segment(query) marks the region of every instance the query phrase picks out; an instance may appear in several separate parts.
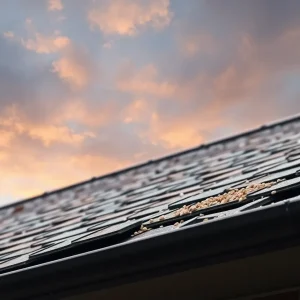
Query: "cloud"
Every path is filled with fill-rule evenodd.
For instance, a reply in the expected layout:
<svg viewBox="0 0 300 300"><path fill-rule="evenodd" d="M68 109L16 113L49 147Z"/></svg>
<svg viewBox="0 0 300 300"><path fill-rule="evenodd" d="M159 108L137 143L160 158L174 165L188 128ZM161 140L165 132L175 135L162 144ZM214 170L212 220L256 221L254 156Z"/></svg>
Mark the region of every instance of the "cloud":
<svg viewBox="0 0 300 300"><path fill-rule="evenodd" d="M14 132L12 131L4 130L0 130L0 147L8 147L14 135Z"/></svg>
<svg viewBox="0 0 300 300"><path fill-rule="evenodd" d="M211 55L216 53L220 46L214 38L214 37L207 33L203 32L198 32L200 33L192 34L193 35L185 34L179 38L178 43L184 54L185 54L192 57L198 54L205 55Z"/></svg>
<svg viewBox="0 0 300 300"><path fill-rule="evenodd" d="M117 0L115 1L102 1L98 6L91 9L88 14L88 19L92 28L97 28L106 34L115 34L131 36L137 34L141 27L148 26L158 29L163 28L169 24L172 18L172 14L169 9L169 0L135 1L137 0Z"/></svg>
<svg viewBox="0 0 300 300"><path fill-rule="evenodd" d="M81 134L77 133L75 133L69 128L65 126L57 126L52 125L48 126L34 126L33 128L29 129L29 135L33 138L37 138L42 140L45 146L49 146L51 143L55 142L71 144L78 144L82 143L85 138L88 137L94 137L93 133L85 132Z"/></svg>
<svg viewBox="0 0 300 300"><path fill-rule="evenodd" d="M119 119L120 114L126 106L126 103L122 103L122 102L108 96L96 94L95 98L86 96L86 98L77 98L72 96L68 99L64 99L63 103L61 103L59 108L59 113L52 117L53 122L59 123L64 122L70 122L75 123L79 126L83 126L92 130L95 128L101 127L110 121L113 122Z"/></svg>
<svg viewBox="0 0 300 300"><path fill-rule="evenodd" d="M67 36L61 35L59 31L55 31L53 35L45 35L41 33L36 30L31 19L26 19L26 29L28 34L34 37L28 38L24 38L17 36L13 31L8 31L3 33L4 38L15 41L19 43L28 50L33 51L40 54L49 54L58 52L69 46L71 44L71 40Z"/></svg>
<svg viewBox="0 0 300 300"><path fill-rule="evenodd" d="M59 58L52 62L51 71L56 74L73 89L82 89L86 87L93 78L96 73L96 67L89 57L89 54L86 48L76 45L69 37L61 35L60 31L56 30L53 35L46 36L36 31L31 20L26 22L30 27L27 29L31 35L34 35L34 38L30 38L28 39L16 37L12 32L8 32L4 33L4 37L8 39L13 39L19 42L28 50L41 54L59 53Z"/></svg>
<svg viewBox="0 0 300 300"><path fill-rule="evenodd" d="M54 53L59 51L67 47L71 42L69 38L65 36L58 35L50 36L45 36L39 33L36 33L34 39L22 39L22 43L26 49L33 51L37 53L44 54Z"/></svg>
<svg viewBox="0 0 300 300"><path fill-rule="evenodd" d="M107 41L109 42L105 42L103 45L103 48L110 49L111 49L113 44L112 41Z"/></svg>
<svg viewBox="0 0 300 300"><path fill-rule="evenodd" d="M144 126L143 135L156 144L161 144L167 149L185 148L196 145L208 139L213 139L229 133L235 133L278 118L284 110L285 115L292 114L299 110L299 104L296 100L297 91L300 96L299 88L295 92L295 97L288 97L282 93L284 89L282 79L290 73L292 74L299 69L299 27L290 27L290 20L286 28L281 23L282 28L266 40L261 41L251 30L241 26L236 27L236 32L244 32L234 37L234 43L230 40L222 46L223 57L217 51L194 51L191 58L183 60L181 56L171 57L173 61L180 60L179 68L173 72L169 72L169 76L161 76L156 68L145 66L138 70L134 69L125 69L123 75L124 81L119 81L119 88L136 96L141 96L123 120L128 123L145 121L148 126ZM163 82L171 84L172 88L170 93L161 93L160 86ZM197 33L199 26L195 26L192 36L200 37ZM218 37L216 43L221 44L222 37ZM223 25L224 32L229 29ZM210 57L207 64L207 53Z"/></svg>
<svg viewBox="0 0 300 300"><path fill-rule="evenodd" d="M17 25L3 28L3 34L0 38L0 172L1 180L0 201L12 201L18 197L28 196L114 170L185 148L191 147L215 138L260 125L274 119L299 111L300 47L299 1L293 0L280 1L274 0L259 1L217 0L203 1L191 0L188 5L183 1L88 1L63 1L67 18L65 24L57 23L45 9L45 2L25 0L17 16L10 7L0 12L3 24L20 24L29 16L24 29ZM101 31L100 35L90 31L86 23L87 10L90 26ZM144 34L135 39L124 39L119 36L137 36L142 30ZM168 31L156 31L168 27ZM33 25L38 23L39 31Z"/></svg>
<svg viewBox="0 0 300 300"><path fill-rule="evenodd" d="M0 164L1 166L0 175L3 179L1 182L1 195L10 194L14 199L26 196L32 196L43 191L68 184L73 181L82 180L88 175L87 170L82 171L82 174L76 171L77 164L72 164L69 157L74 156L86 138L92 138L92 134L87 132L79 132L71 129L64 125L40 124L36 124L26 123L25 120L3 117L0 120L0 131L1 135L0 144ZM29 174L40 174L37 176L32 176ZM4 199L3 201L9 201Z"/></svg>
<svg viewBox="0 0 300 300"><path fill-rule="evenodd" d="M151 125L149 128L149 139L153 141L153 143L163 143L167 149L171 149L186 148L198 145L205 140L205 136L201 132L199 129L199 123L195 122L195 119L193 115L189 115L189 118L184 117L179 120L173 120L170 122L166 123L163 115L158 115L157 113L152 115Z"/></svg>
<svg viewBox="0 0 300 300"><path fill-rule="evenodd" d="M30 196L96 175L102 174L116 168L123 167L148 156L147 149L155 153L161 153L160 147L152 148L145 141L141 140L138 134L139 127L125 126L120 118L121 113L127 102L122 103L115 93L78 93L65 88L63 82L57 78L53 72L49 72L51 59L41 65L41 60L33 61L36 56L15 44L0 37L0 87L1 91L0 100L1 107L0 118L0 176L2 177L0 193L2 203L12 201L17 198ZM59 53L63 57L71 57L80 62L86 58L83 52L76 53L77 48L68 49ZM32 68L28 69L25 62L30 63Z"/></svg>
<svg viewBox="0 0 300 300"><path fill-rule="evenodd" d="M172 100L174 101L163 100L159 101L154 112L152 109L149 125L144 132L144 136L154 144L163 145L169 152L196 146L212 138L218 133L215 131L229 123L211 103L207 104L194 100L189 103L183 99ZM196 93L196 88L194 88L194 93Z"/></svg>
<svg viewBox="0 0 300 300"><path fill-rule="evenodd" d="M6 31L8 32L4 32L3 35L5 38L12 39L15 37L14 33L11 31Z"/></svg>
<svg viewBox="0 0 300 300"><path fill-rule="evenodd" d="M58 11L63 10L63 5L61 0L48 0L48 10L51 11Z"/></svg>
<svg viewBox="0 0 300 300"><path fill-rule="evenodd" d="M77 48L73 45L67 48L61 57L57 60L52 63L52 72L56 73L62 80L66 82L74 89L82 89L86 87L93 80L97 73L96 68L93 62L89 58L88 52L83 49Z"/></svg>
<svg viewBox="0 0 300 300"><path fill-rule="evenodd" d="M117 82L117 88L123 92L127 92L138 95L151 95L159 97L169 97L173 95L175 90L175 86L172 83L165 80L160 80L158 77L158 72L155 66L151 64L147 65L139 70L136 70L132 64L128 63L121 67L118 75Z"/></svg>

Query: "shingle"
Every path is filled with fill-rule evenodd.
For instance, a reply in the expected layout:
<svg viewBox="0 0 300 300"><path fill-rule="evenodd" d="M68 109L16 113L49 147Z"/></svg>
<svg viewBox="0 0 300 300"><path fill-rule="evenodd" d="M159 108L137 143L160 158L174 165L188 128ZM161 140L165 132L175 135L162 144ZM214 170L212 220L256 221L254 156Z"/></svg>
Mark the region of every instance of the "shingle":
<svg viewBox="0 0 300 300"><path fill-rule="evenodd" d="M0 251L7 248L27 243L32 242L35 237L36 236L30 236L30 237L14 240L13 239L1 240L0 249Z"/></svg>
<svg viewBox="0 0 300 300"><path fill-rule="evenodd" d="M0 251L0 255L11 253L17 251L31 247L32 243L33 242L28 242L30 243L24 243L12 246L13 247L8 247Z"/></svg>
<svg viewBox="0 0 300 300"><path fill-rule="evenodd" d="M29 255L36 252L37 251L41 249L41 246L36 246L38 247L30 247L22 249L21 250L12 252L3 256L4 261L5 260L9 260L12 259L25 255Z"/></svg>
<svg viewBox="0 0 300 300"><path fill-rule="evenodd" d="M231 176L228 174L236 175L234 174L238 174L242 172L242 168L239 166L234 166L236 167L226 168L215 171L216 170L211 170L210 172L205 175L198 177L203 181L216 180L220 180L222 177L222 179L227 177L225 176Z"/></svg>
<svg viewBox="0 0 300 300"><path fill-rule="evenodd" d="M176 229L173 225L168 225L170 226L166 226L159 228L152 229L149 231L144 232L140 234L134 235L128 240L137 240L145 238L153 237L159 235L168 233Z"/></svg>
<svg viewBox="0 0 300 300"><path fill-rule="evenodd" d="M11 269L24 264L28 261L29 257L27 254L11 259L10 259L1 263L0 264L0 271L4 271L6 269Z"/></svg>
<svg viewBox="0 0 300 300"><path fill-rule="evenodd" d="M153 215L154 213L158 213L160 211L165 210L167 209L167 205L162 206L164 207L152 207L148 209L144 210L142 210L131 215L130 215L128 219L130 220L133 219L139 219L143 217Z"/></svg>
<svg viewBox="0 0 300 300"><path fill-rule="evenodd" d="M213 189L206 192L200 193L196 195L194 195L190 197L185 198L169 205L169 209L173 209L194 203L199 201L204 200L210 197L216 196L223 193L226 189L225 187L221 187L219 188Z"/></svg>
<svg viewBox="0 0 300 300"><path fill-rule="evenodd" d="M62 233L67 232L80 228L82 225L79 221L77 224L73 224L68 226L63 226L57 229L55 228L51 229L53 230L49 230L46 232L44 232L43 237L48 237L57 236Z"/></svg>
<svg viewBox="0 0 300 300"><path fill-rule="evenodd" d="M156 189L150 191L146 193L144 193L140 195L136 195L136 197L130 200L133 201L131 202L144 200L148 199L150 200L154 198L156 198L155 197L163 194L169 190L169 188L160 189L156 188Z"/></svg>
<svg viewBox="0 0 300 300"><path fill-rule="evenodd" d="M141 222L137 221L127 221L122 223L114 225L113 225L104 229L94 232L95 233L90 233L82 237L77 240L73 241L73 243L80 243L88 240L101 239L111 236L115 235L119 235L125 232L130 232L134 229L136 229L140 226Z"/></svg>
<svg viewBox="0 0 300 300"><path fill-rule="evenodd" d="M243 170L243 168L239 167L231 171L221 173L223 174L218 176L209 178L209 179L204 180L204 178L202 178L204 182L202 183L205 184L210 184L218 182L222 180L227 179L230 177L238 176L242 174Z"/></svg>
<svg viewBox="0 0 300 300"><path fill-rule="evenodd" d="M150 218L142 224L145 226L150 228L159 226L167 224L174 224L179 221L188 219L197 215L199 215L198 211L187 215L177 216L173 213L175 213L175 211L167 211L157 215L156 216L155 218Z"/></svg>
<svg viewBox="0 0 300 300"><path fill-rule="evenodd" d="M244 211L249 210L263 206L272 202L272 199L269 197L264 197L261 199L256 200L252 201L248 202L250 203L245 204L239 208L238 207L238 211Z"/></svg>
<svg viewBox="0 0 300 300"><path fill-rule="evenodd" d="M250 183L255 183L268 182L275 181L279 179L288 179L292 177L298 176L296 172L300 171L300 167L295 167L297 168L294 168L283 171L277 173L273 173L269 175L267 174L263 176L264 175L259 175L258 179L257 177L256 177L248 183L235 186L232 187L236 188L240 188L245 186L249 184Z"/></svg>
<svg viewBox="0 0 300 300"><path fill-rule="evenodd" d="M180 227L184 227L188 226L202 222L206 220L210 220L212 219L225 217L232 216L237 214L240 212L246 211L266 205L272 202L271 198L267 197L264 197L264 198L256 200L251 200L243 202L239 205L239 207L219 212L206 214L199 217L199 216L193 218L187 221L180 224Z"/></svg>
<svg viewBox="0 0 300 300"><path fill-rule="evenodd" d="M126 216L122 216L117 218L111 219L109 220L93 226L89 227L88 231L89 230L95 230L106 227L126 222L128 217Z"/></svg>
<svg viewBox="0 0 300 300"><path fill-rule="evenodd" d="M285 156L281 155L280 157L273 159L269 159L263 162L257 162L254 164L252 164L244 169L243 172L245 173L249 172L258 171L264 168L282 164L283 163L287 162Z"/></svg>
<svg viewBox="0 0 300 300"><path fill-rule="evenodd" d="M215 188L217 188L225 186L232 186L234 184L241 182L241 183L246 181L253 177L255 174L255 172L250 172L252 173L248 173L235 176L230 177L226 179L220 181L215 183Z"/></svg>
<svg viewBox="0 0 300 300"><path fill-rule="evenodd" d="M250 194L252 196L261 196L273 194L282 192L286 190L291 190L295 188L299 188L300 186L300 177L296 177L296 178L285 180L282 182L280 182L273 186L269 188ZM300 190L299 193L300 195Z"/></svg>
<svg viewBox="0 0 300 300"><path fill-rule="evenodd" d="M43 235L39 236L39 239L35 240L32 245L35 246L37 246L43 244L47 244L61 240L68 239L69 237L76 236L83 233L87 232L88 228L89 227L83 227L85 228L81 228L64 232L65 233L61 233L52 237L47 238L46 234L44 237Z"/></svg>
<svg viewBox="0 0 300 300"><path fill-rule="evenodd" d="M296 160L291 162L283 163L275 167L269 169L268 172L269 173L273 173L281 171L286 170L293 168L297 166L299 166L300 169L300 159L298 160Z"/></svg>
<svg viewBox="0 0 300 300"><path fill-rule="evenodd" d="M170 189L169 192L173 192L183 190L188 188L193 187L197 188L200 187L201 180L199 179L190 178L183 183L179 185L177 185Z"/></svg>
<svg viewBox="0 0 300 300"><path fill-rule="evenodd" d="M30 258L36 258L42 256L43 256L46 254L51 254L51 253L59 251L64 249L70 246L71 244L71 239L67 239L67 240L56 243L53 245L39 249L35 251L34 252L29 254Z"/></svg>

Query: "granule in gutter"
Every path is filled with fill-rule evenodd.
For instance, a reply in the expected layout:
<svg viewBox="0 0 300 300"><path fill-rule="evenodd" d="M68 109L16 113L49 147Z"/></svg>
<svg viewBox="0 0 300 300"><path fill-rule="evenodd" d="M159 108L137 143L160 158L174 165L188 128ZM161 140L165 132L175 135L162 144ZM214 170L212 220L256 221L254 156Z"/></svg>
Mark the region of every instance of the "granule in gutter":
<svg viewBox="0 0 300 300"><path fill-rule="evenodd" d="M236 201L244 201L248 194L252 193L265 188L269 188L278 182L269 182L267 183L253 183L244 188L238 189L232 189L224 193L217 196L207 198L207 199L198 202L189 206L185 205L181 208L177 209L173 214L174 217L178 217L190 214L196 211L222 204L224 204ZM153 220L152 218L151 223L153 223L156 221L162 221L167 218L163 215L158 218L159 219Z"/></svg>
<svg viewBox="0 0 300 300"><path fill-rule="evenodd" d="M133 236L135 236L148 231L152 229L150 228L148 228L142 225L141 225L140 229L138 231L134 232Z"/></svg>
<svg viewBox="0 0 300 300"><path fill-rule="evenodd" d="M255 184L253 183L244 188L231 190L220 195L208 198L205 200L201 201L189 206L184 205L184 206L173 213L175 217L184 215L189 214L202 209L217 205L224 204L231 202L238 201L244 201L248 194L252 193L265 188L269 188L277 182L270 182L268 183L259 183Z"/></svg>

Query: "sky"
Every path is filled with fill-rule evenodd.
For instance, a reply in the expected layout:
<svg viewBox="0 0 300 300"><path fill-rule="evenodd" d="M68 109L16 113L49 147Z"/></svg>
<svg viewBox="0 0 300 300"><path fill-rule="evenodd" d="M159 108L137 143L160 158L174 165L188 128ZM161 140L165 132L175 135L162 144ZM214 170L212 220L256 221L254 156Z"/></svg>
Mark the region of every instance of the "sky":
<svg viewBox="0 0 300 300"><path fill-rule="evenodd" d="M47 191L191 147L222 137L260 126L274 120L295 114L300 112L300 1L294 0L84 0L1 0L0 21L0 206Z"/></svg>

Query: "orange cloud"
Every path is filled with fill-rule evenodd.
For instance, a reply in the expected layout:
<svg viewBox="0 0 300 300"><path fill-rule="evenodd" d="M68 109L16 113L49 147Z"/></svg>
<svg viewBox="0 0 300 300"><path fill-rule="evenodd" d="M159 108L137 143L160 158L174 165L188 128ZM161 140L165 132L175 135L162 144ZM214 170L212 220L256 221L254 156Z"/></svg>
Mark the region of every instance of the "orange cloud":
<svg viewBox="0 0 300 300"><path fill-rule="evenodd" d="M85 132L81 134L77 133L74 133L69 127L65 126L43 125L44 126L39 125L41 126L35 126L31 128L28 129L28 133L32 138L36 138L41 139L45 146L49 146L51 143L56 142L66 144L78 145L81 144L86 137L94 137L94 134L90 132Z"/></svg>
<svg viewBox="0 0 300 300"><path fill-rule="evenodd" d="M14 32L10 31L4 32L3 35L6 39L14 40L14 41L18 42L28 50L33 51L40 54L48 54L57 52L62 50L71 44L71 40L66 36L61 35L57 30L54 35L47 36L35 31L33 27L28 29L34 37L26 39L16 36ZM26 23L32 27L32 21L26 20Z"/></svg>
<svg viewBox="0 0 300 300"><path fill-rule="evenodd" d="M75 167L92 176L96 174L98 176L124 168L128 166L133 162L131 161L123 161L117 158L108 158L101 155L92 155L86 154L82 155L70 156L70 163Z"/></svg>
<svg viewBox="0 0 300 300"><path fill-rule="evenodd" d="M212 78L200 74L189 81L181 82L175 82L174 80L160 77L158 70L153 65L149 65L137 70L127 63L122 69L117 80L117 86L119 90L132 94L134 98L124 111L123 116L123 123L141 123L146 125L139 130L139 137L144 140L150 141L152 145L162 145L171 152L180 149L195 146L206 140L209 135L209 130L225 124L225 120L220 116L220 110L216 108L215 104L201 105L199 98L201 94L206 99L214 96L212 89ZM175 115L169 114L168 110L172 111L175 107ZM162 104L166 108L163 110L158 110ZM193 109L188 107L196 107Z"/></svg>
<svg viewBox="0 0 300 300"><path fill-rule="evenodd" d="M75 61L68 57L64 57L54 62L53 63L53 72L58 73L58 76L62 79L66 81L72 86L79 87L77 88L82 88L87 85L88 81L88 75L84 67L80 65Z"/></svg>
<svg viewBox="0 0 300 300"><path fill-rule="evenodd" d="M216 40L209 34L204 32L201 32L196 34L190 35L185 35L179 38L178 42L180 47L187 56L193 56L201 54L215 54L218 48L218 45Z"/></svg>
<svg viewBox="0 0 300 300"><path fill-rule="evenodd" d="M192 126L193 121L185 122L180 122L178 125L176 121L172 124L172 127L168 129L162 124L163 120L157 120L158 117L155 114L152 121L151 136L155 144L156 143L164 143L168 149L172 149L189 148L198 145L204 141L205 137L199 133L199 126Z"/></svg>
<svg viewBox="0 0 300 300"><path fill-rule="evenodd" d="M25 154L20 153L15 158L8 154L5 158L6 166L8 167L2 167L0 171L0 175L3 179L1 182L1 195L10 195L16 199L35 196L44 192L53 190L54 187L58 188L87 178L92 176L85 170L81 170L81 172L77 172L79 166L72 162L68 157L62 156L48 157L47 159L40 157L38 159L29 153L28 154L27 149ZM6 204L10 200L5 200L0 204ZM29 174L38 174L38 176L29 176ZM18 166L17 164L13 161L18 161Z"/></svg>
<svg viewBox="0 0 300 300"><path fill-rule="evenodd" d="M171 22L172 14L169 9L169 0L154 0L143 2L131 0L116 0L114 1L102 1L99 6L90 10L88 14L88 20L93 28L98 28L106 34L115 34L131 36L137 34L140 27L147 25L159 29L165 27Z"/></svg>
<svg viewBox="0 0 300 300"><path fill-rule="evenodd" d="M119 110L118 101L113 99L109 99L102 105L90 106L88 100L83 98L77 99L75 98L65 99L65 103L61 107L59 114L53 117L53 121L60 123L70 121L75 121L88 127L93 128L105 125L108 121L112 120L112 116L116 116Z"/></svg>
<svg viewBox="0 0 300 300"><path fill-rule="evenodd" d="M8 118L0 118L0 126L6 129L0 130L1 135L0 142L0 146L9 146L12 139L16 137L19 134L26 134L34 139L39 139L45 146L49 146L53 143L60 143L65 144L78 145L83 142L86 137L90 138L94 137L94 133L85 131L81 133L77 133L68 127L64 125L59 124L55 125L49 124L34 124L24 120L16 114Z"/></svg>
<svg viewBox="0 0 300 300"><path fill-rule="evenodd" d="M86 155L74 154L71 147L68 152L53 152L53 149L45 153L46 149L42 148L33 149L32 146L22 143L22 152L14 148L10 148L5 151L0 151L0 158L1 166L0 170L1 182L1 188L0 197L4 200L1 200L1 205L6 204L12 200L6 199L2 196L9 195L15 199L35 196L44 192L48 191L81 181L96 175L100 175L129 165L133 162L125 161L117 158L108 158L102 155Z"/></svg>
<svg viewBox="0 0 300 300"><path fill-rule="evenodd" d="M25 22L25 27L28 34L31 38L23 38L15 35L15 33L11 31L3 32L3 36L8 39L13 40L19 43L28 50L33 51L40 54L46 54L55 53L61 51L67 47L71 45L71 40L67 36L61 35L58 30L54 31L54 34L50 35L45 35L37 31L32 20L27 18Z"/></svg>
<svg viewBox="0 0 300 300"><path fill-rule="evenodd" d="M10 31L6 31L8 32L4 32L3 35L5 38L9 39L13 39L15 37L14 32Z"/></svg>
<svg viewBox="0 0 300 300"><path fill-rule="evenodd" d="M56 73L60 78L68 83L72 88L77 89L81 89L85 88L94 77L96 72L94 63L90 60L87 53L76 48L72 45L66 49L61 58L57 60L52 63L52 72Z"/></svg>
<svg viewBox="0 0 300 300"><path fill-rule="evenodd" d="M148 120L149 116L151 117L151 110L153 110L153 106L152 108L149 103L150 102L145 99L135 99L127 106L123 113L123 120L125 123L138 122L144 121Z"/></svg>
<svg viewBox="0 0 300 300"><path fill-rule="evenodd" d="M103 48L107 49L111 49L112 47L112 43L113 45L112 41L109 41L103 44Z"/></svg>
<svg viewBox="0 0 300 300"><path fill-rule="evenodd" d="M70 41L69 37L57 35L59 36L45 36L39 33L36 33L34 39L22 39L22 43L25 48L29 50L34 51L37 53L46 54L53 53L63 49L70 45Z"/></svg>
<svg viewBox="0 0 300 300"><path fill-rule="evenodd" d="M122 68L119 74L117 82L117 87L120 91L127 92L139 95L147 94L159 97L169 97L173 95L176 87L173 84L166 80L159 80L158 75L158 71L154 65L148 65L140 70L135 70L131 65L127 65Z"/></svg>
<svg viewBox="0 0 300 300"><path fill-rule="evenodd" d="M61 0L48 0L48 10L50 11L54 11L59 10L57 11L63 10L63 5Z"/></svg>
<svg viewBox="0 0 300 300"><path fill-rule="evenodd" d="M14 136L14 132L5 130L0 130L0 147L8 147L11 141Z"/></svg>
<svg viewBox="0 0 300 300"><path fill-rule="evenodd" d="M80 165L79 161L73 161L74 151L79 149L84 140L88 138L95 138L94 134L86 131L80 132L76 132L65 125L41 124L35 124L28 122L16 116L0 119L0 160L1 166L0 170L1 182L0 196L8 194L15 198L17 198L33 196L44 191L50 190L56 187L60 187L85 178L92 175L91 171L84 169L79 170ZM59 147L60 151L54 151L55 147Z"/></svg>
<svg viewBox="0 0 300 300"><path fill-rule="evenodd" d="M206 141L214 129L223 126L227 123L226 119L220 117L220 115L209 105L202 110L199 108L192 112L183 114L178 118L167 118L164 115L153 112L148 129L144 132L144 136L154 144L163 144L165 148L171 151L175 151L179 149L183 149L196 146Z"/></svg>
<svg viewBox="0 0 300 300"><path fill-rule="evenodd" d="M52 67L51 71L57 74L61 79L69 84L73 89L82 89L86 87L95 74L95 66L84 49L78 47L66 36L61 35L59 31L56 30L53 35L47 36L36 31L31 20L26 20L26 24L29 25L28 31L35 36L32 38L26 39L17 37L11 32L4 33L4 36L9 39L14 39L21 43L26 49L41 54L47 54L59 52L60 58L52 62Z"/></svg>

